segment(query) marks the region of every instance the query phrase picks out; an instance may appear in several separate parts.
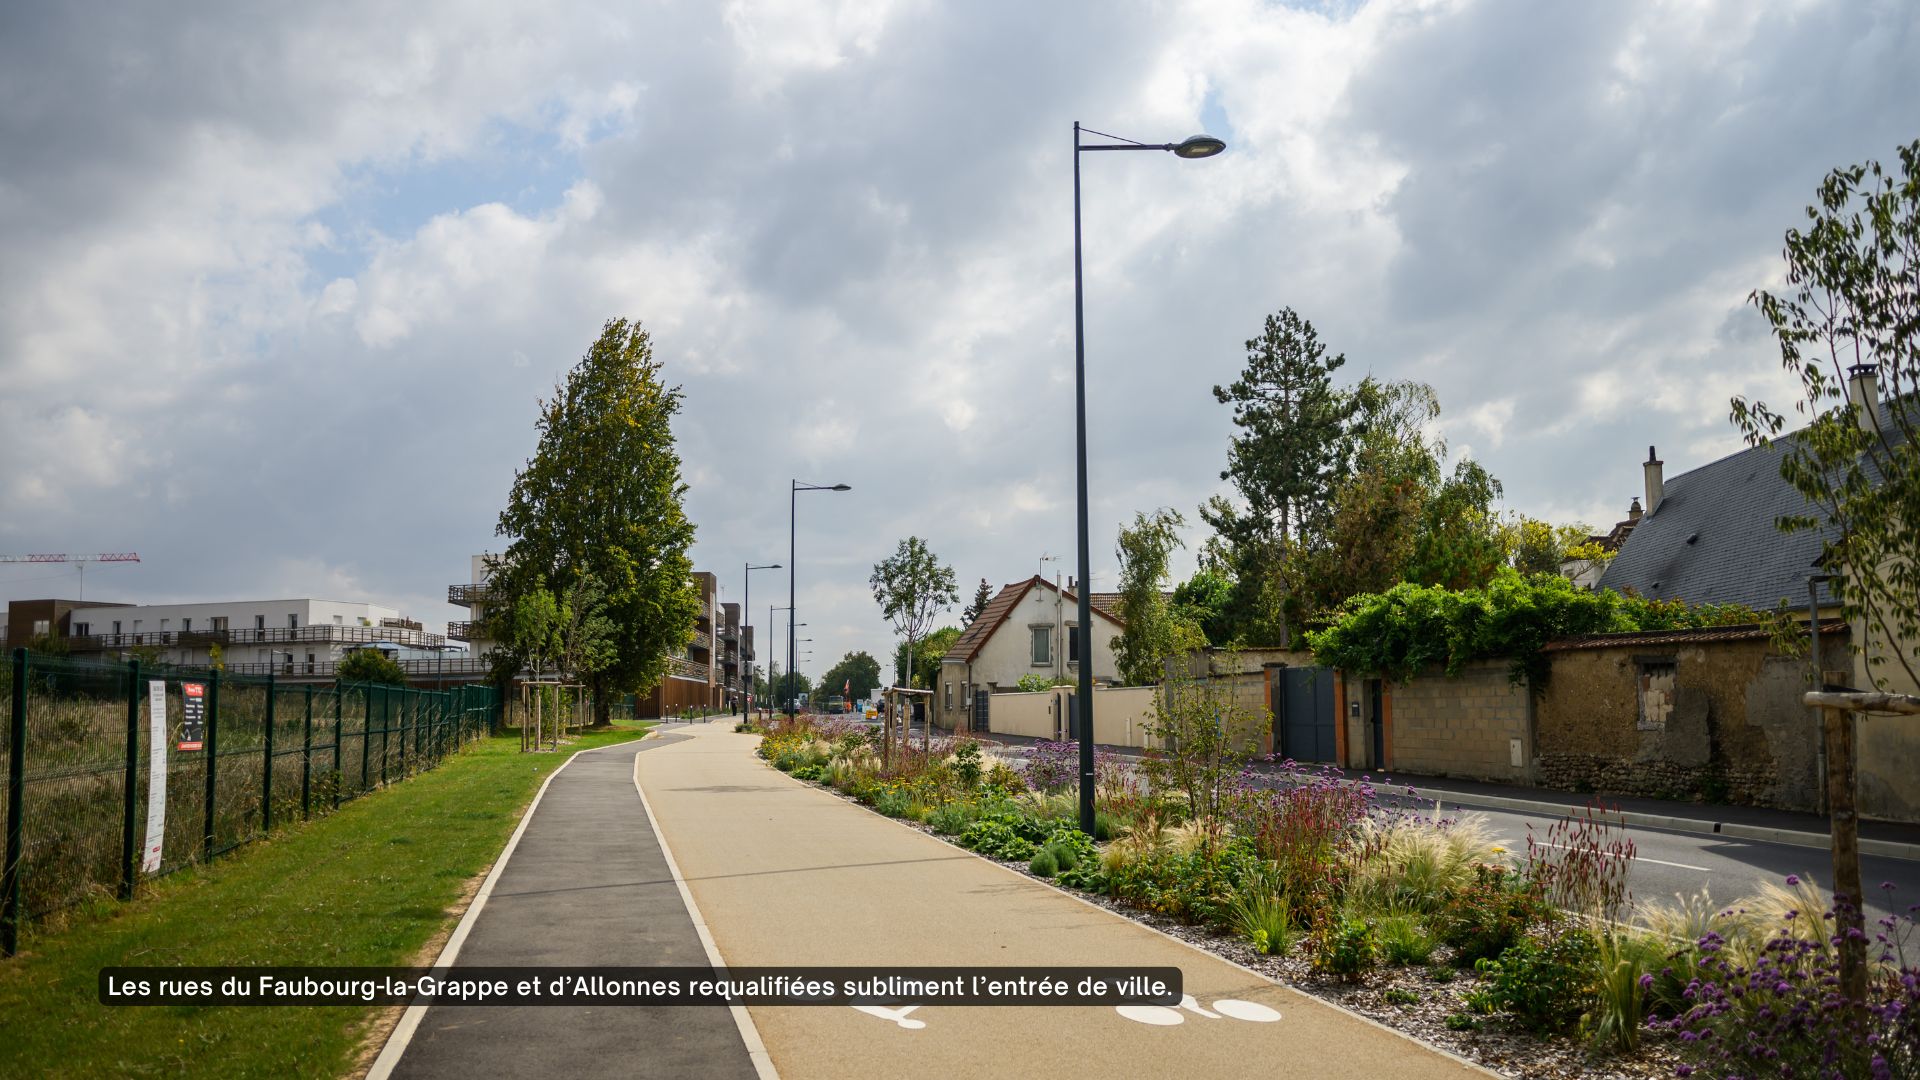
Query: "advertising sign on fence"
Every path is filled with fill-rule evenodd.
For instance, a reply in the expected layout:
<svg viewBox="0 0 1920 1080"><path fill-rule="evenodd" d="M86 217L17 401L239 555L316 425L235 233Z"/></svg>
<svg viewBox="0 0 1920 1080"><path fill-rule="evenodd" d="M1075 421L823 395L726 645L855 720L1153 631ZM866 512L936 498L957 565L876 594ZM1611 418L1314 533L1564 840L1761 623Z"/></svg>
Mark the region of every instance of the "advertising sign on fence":
<svg viewBox="0 0 1920 1080"><path fill-rule="evenodd" d="M183 702L183 722L181 736L177 746L179 751L198 751L203 749L205 733L205 704L206 684L197 682L182 682Z"/></svg>
<svg viewBox="0 0 1920 1080"><path fill-rule="evenodd" d="M149 784L146 832L141 868L143 873L151 874L159 871L162 861L162 848L165 825L168 731L166 701L166 684L164 680L151 680L149 684Z"/></svg>

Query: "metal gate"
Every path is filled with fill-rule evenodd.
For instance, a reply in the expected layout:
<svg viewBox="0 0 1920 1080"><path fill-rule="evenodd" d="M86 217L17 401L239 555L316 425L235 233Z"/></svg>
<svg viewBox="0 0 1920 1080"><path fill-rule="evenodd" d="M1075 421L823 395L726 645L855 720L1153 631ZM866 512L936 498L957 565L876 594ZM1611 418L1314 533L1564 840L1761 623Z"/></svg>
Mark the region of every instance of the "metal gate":
<svg viewBox="0 0 1920 1080"><path fill-rule="evenodd" d="M990 711L989 701L990 691L985 687L979 687L973 691L972 714L972 723L971 730L975 732L990 732Z"/></svg>
<svg viewBox="0 0 1920 1080"><path fill-rule="evenodd" d="M1275 703L1274 738L1276 752L1283 757L1302 762L1334 762L1337 753L1335 731L1337 701L1334 670L1326 667L1286 667L1270 669L1274 680L1273 699Z"/></svg>

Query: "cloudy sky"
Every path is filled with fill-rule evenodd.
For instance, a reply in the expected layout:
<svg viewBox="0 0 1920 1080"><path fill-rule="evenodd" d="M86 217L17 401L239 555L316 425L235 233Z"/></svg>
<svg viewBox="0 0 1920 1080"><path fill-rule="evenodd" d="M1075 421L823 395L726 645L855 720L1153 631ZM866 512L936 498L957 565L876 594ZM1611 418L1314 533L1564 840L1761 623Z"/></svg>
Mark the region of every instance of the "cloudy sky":
<svg viewBox="0 0 1920 1080"><path fill-rule="evenodd" d="M1825 172L1920 136L1920 7L1904 1L1551 4L1506 0L1035 2L884 0L509 4L424 0L410 4L10 4L0 20L0 551L139 551L143 563L89 573L89 596L141 601L297 596L374 600L437 623L471 553L487 549L513 473L533 448L535 406L613 315L642 319L688 404L677 426L699 536L694 556L739 600L742 562L787 562L788 479L851 483L853 492L801 499L799 599L817 673L850 648L883 655L891 638L865 585L872 563L917 533L972 583L1073 570L1071 123L1153 142L1211 130L1231 149L1201 163L1142 153L1086 157L1085 211L1095 587L1112 585L1114 530L1137 509L1192 509L1217 488L1231 425L1209 387L1230 380L1267 312L1295 306L1359 374L1430 381L1442 398L1446 438L1505 482L1508 507L1557 520L1610 524L1638 491L1645 446L1658 443L1672 473L1736 449L1729 395L1783 396L1776 355L1744 297L1778 280L1780 242ZM0 599L72 594L73 578L43 567L0 566ZM762 571L752 594L758 624L786 578Z"/></svg>

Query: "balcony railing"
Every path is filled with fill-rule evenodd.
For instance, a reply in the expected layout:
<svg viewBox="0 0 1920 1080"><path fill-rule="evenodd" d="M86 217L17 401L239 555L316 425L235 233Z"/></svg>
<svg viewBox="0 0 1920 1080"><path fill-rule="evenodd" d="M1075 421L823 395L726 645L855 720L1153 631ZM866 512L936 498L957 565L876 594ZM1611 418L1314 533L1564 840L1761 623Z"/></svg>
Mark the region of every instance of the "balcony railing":
<svg viewBox="0 0 1920 1080"><path fill-rule="evenodd" d="M668 670L670 674L707 681L709 677L709 671L708 666L677 657L668 657Z"/></svg>
<svg viewBox="0 0 1920 1080"><path fill-rule="evenodd" d="M483 603L488 599L489 583L474 583L472 584L459 584L450 586L448 592L448 603L458 606L471 606L476 603Z"/></svg>
<svg viewBox="0 0 1920 1080"><path fill-rule="evenodd" d="M718 636L724 641L734 642L739 640L739 629L737 625L733 624L722 625Z"/></svg>
<svg viewBox="0 0 1920 1080"><path fill-rule="evenodd" d="M245 662L224 664L223 671L237 675L263 675L270 674L331 678L336 674L338 663L330 660L318 661L282 660L267 662ZM491 673L492 667L489 658L459 657L397 660L403 671L412 676L485 676Z"/></svg>
<svg viewBox="0 0 1920 1080"><path fill-rule="evenodd" d="M476 628L479 624L471 620L447 621L446 628L446 637L451 640L458 641L472 641Z"/></svg>
<svg viewBox="0 0 1920 1080"><path fill-rule="evenodd" d="M696 629L689 644L690 648L705 650L711 653L712 645L712 634Z"/></svg>
<svg viewBox="0 0 1920 1080"><path fill-rule="evenodd" d="M444 635L393 627L368 627L319 624L295 628L286 627L258 629L190 630L70 636L64 640L71 650L85 651L146 646L205 647L210 646L328 643L333 644L363 644L381 642L428 647L445 645Z"/></svg>

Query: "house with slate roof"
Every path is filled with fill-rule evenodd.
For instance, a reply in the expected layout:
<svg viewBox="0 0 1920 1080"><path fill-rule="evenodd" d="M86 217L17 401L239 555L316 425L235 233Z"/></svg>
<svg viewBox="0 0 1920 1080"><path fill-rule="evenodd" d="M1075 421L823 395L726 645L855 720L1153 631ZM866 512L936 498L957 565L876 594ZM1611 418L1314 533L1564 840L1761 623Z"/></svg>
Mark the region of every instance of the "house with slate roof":
<svg viewBox="0 0 1920 1080"><path fill-rule="evenodd" d="M1078 678L1078 597L1070 582L1066 588L1037 575L1002 587L943 657L934 702L935 725L947 730L967 730L981 694L1012 690L1022 677ZM1095 684L1110 685L1117 681L1117 667L1110 640L1122 631L1118 593L1092 593L1088 598L1095 626L1092 644Z"/></svg>

